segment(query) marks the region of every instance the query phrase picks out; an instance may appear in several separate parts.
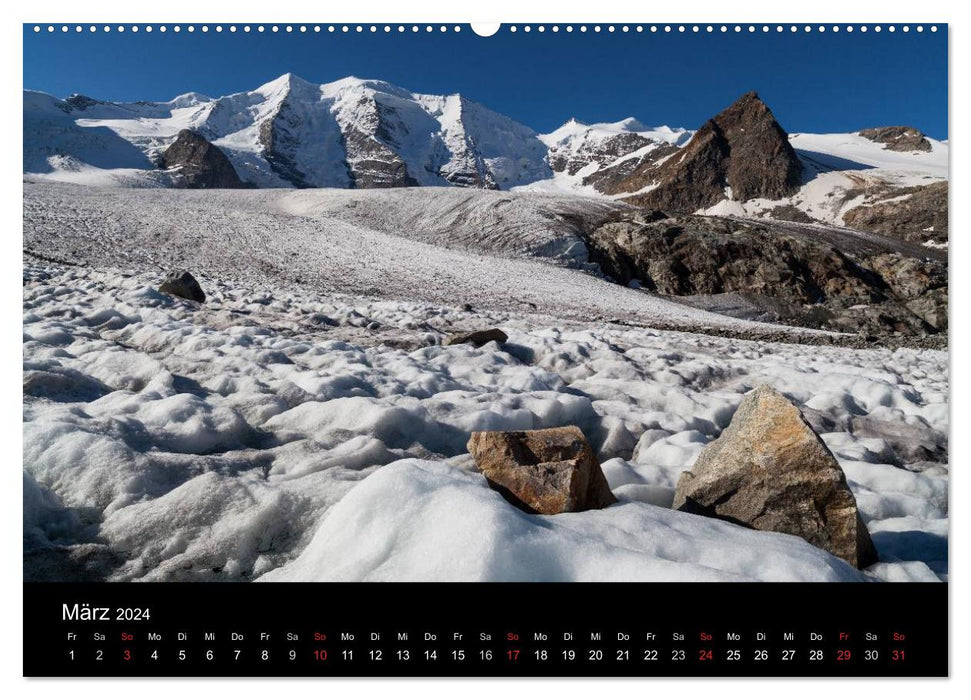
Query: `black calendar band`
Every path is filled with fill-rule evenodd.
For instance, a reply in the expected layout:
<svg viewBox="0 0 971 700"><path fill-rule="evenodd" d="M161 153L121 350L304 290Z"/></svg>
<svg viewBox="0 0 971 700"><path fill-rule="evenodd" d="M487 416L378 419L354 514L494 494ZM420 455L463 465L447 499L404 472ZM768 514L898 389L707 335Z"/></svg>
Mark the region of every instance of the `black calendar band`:
<svg viewBox="0 0 971 700"><path fill-rule="evenodd" d="M521 583L443 584L247 584L125 583L103 584L29 583L24 585L24 675L29 676L612 676L651 677L696 676L946 676L948 672L947 584L687 584L683 583L559 584Z"/></svg>

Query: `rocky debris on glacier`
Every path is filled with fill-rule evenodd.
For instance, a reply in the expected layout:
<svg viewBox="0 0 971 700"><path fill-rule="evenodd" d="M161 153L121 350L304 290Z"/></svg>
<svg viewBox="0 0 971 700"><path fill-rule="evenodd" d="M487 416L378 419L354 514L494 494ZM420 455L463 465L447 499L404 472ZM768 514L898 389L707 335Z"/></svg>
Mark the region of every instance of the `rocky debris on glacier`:
<svg viewBox="0 0 971 700"><path fill-rule="evenodd" d="M512 503L524 511L549 515L605 508L616 502L594 452L581 430L576 425L538 430L473 432L468 444L469 451L490 484Z"/></svg>
<svg viewBox="0 0 971 700"><path fill-rule="evenodd" d="M495 342L500 344L505 343L508 339L507 334L501 330L496 328L492 328L456 334L447 338L444 344L448 346L462 344L470 344L478 348L490 342Z"/></svg>
<svg viewBox="0 0 971 700"><path fill-rule="evenodd" d="M904 152L930 152L932 148L930 143L922 132L915 128L906 126L890 126L886 127L878 127L861 130L859 135L876 143L883 143L885 150Z"/></svg>
<svg viewBox="0 0 971 700"><path fill-rule="evenodd" d="M190 189L237 188L245 187L230 161L222 151L201 135L188 129L183 129L178 134L175 140L163 153L161 157L162 166L168 170L177 168L179 180L186 187Z"/></svg>
<svg viewBox="0 0 971 700"><path fill-rule="evenodd" d="M761 386L743 399L727 429L716 440L705 446L691 470L683 473L677 484L673 507L679 510L718 518L757 529L794 535L841 558L861 569L877 562L877 553L842 469L834 456L793 404L781 394L768 386Z"/></svg>
<svg viewBox="0 0 971 700"><path fill-rule="evenodd" d="M790 223L746 220L712 216L672 216L656 210L640 212L621 212L591 232L587 239L590 258L608 275L620 284L636 283L649 291L684 298L689 302L728 315L882 337L895 333L913 337L939 333L947 329L947 263L919 256L924 250L888 239L868 239L864 244L851 238L836 240L822 235L819 230Z"/></svg>
<svg viewBox="0 0 971 700"><path fill-rule="evenodd" d="M200 303L204 303L206 299L205 294L195 277L189 272L185 270L176 270L168 272L159 287L157 291L167 294L179 297Z"/></svg>

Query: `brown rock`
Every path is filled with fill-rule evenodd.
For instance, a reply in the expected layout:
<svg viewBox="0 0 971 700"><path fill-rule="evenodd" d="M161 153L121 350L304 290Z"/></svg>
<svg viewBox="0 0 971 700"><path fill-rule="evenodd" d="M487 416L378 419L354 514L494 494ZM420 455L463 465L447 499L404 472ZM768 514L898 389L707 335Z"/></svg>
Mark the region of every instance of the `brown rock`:
<svg viewBox="0 0 971 700"><path fill-rule="evenodd" d="M444 345L471 344L476 347L480 347L490 342L494 341L501 344L507 341L508 337L502 330L493 328L493 329L480 330L458 334L451 336L445 341Z"/></svg>
<svg viewBox="0 0 971 700"><path fill-rule="evenodd" d="M576 425L542 430L473 432L467 447L491 485L513 504L527 512L553 514L604 508L616 502L594 453L580 429Z"/></svg>
<svg viewBox="0 0 971 700"><path fill-rule="evenodd" d="M877 554L841 467L795 406L774 389L764 385L745 397L728 427L719 438L705 447L692 469L682 475L677 485L673 507L679 510L720 518L756 529L795 535L861 568L877 562Z"/></svg>

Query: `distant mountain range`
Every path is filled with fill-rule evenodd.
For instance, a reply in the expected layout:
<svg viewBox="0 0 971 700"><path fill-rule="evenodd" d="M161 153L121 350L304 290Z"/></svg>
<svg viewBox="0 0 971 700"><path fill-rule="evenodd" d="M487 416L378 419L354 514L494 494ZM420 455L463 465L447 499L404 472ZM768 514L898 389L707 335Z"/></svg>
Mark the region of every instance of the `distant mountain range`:
<svg viewBox="0 0 971 700"><path fill-rule="evenodd" d="M843 224L850 209L880 205L906 191L907 198L928 185L945 183L915 199L935 202L936 215L909 212L910 226L930 235L946 229L946 206L941 220L940 191L946 192L948 146L907 127L883 127L850 134L787 134L757 95L750 92L695 131L682 128L651 127L631 117L615 123L587 125L571 120L549 134L541 134L462 95L435 96L414 93L383 81L349 78L318 85L288 73L254 90L216 98L190 92L167 102L113 103L76 94L64 99L31 90L24 90L24 174L32 178L111 186L376 188L414 186L448 186L566 192L618 198L641 206L677 211L772 217ZM869 215L852 215L849 219L887 228L886 217Z"/></svg>

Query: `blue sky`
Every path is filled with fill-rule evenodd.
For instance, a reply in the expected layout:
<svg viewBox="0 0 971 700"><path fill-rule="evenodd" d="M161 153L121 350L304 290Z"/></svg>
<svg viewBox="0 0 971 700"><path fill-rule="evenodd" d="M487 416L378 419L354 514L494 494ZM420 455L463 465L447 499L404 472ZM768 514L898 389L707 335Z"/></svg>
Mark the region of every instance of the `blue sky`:
<svg viewBox="0 0 971 700"><path fill-rule="evenodd" d="M107 100L166 100L190 90L216 96L254 88L288 71L314 82L327 82L349 75L383 79L414 91L436 94L462 93L543 133L574 117L584 122L615 121L631 115L649 124L696 128L747 90L757 90L789 132L845 132L871 126L902 124L914 126L936 138L947 138L947 31L942 25L937 32L804 33L669 33L509 33L505 28L490 38L476 37L466 25L461 33L290 33L158 33L34 33L31 25L24 25L24 86L64 97L75 92Z"/></svg>

